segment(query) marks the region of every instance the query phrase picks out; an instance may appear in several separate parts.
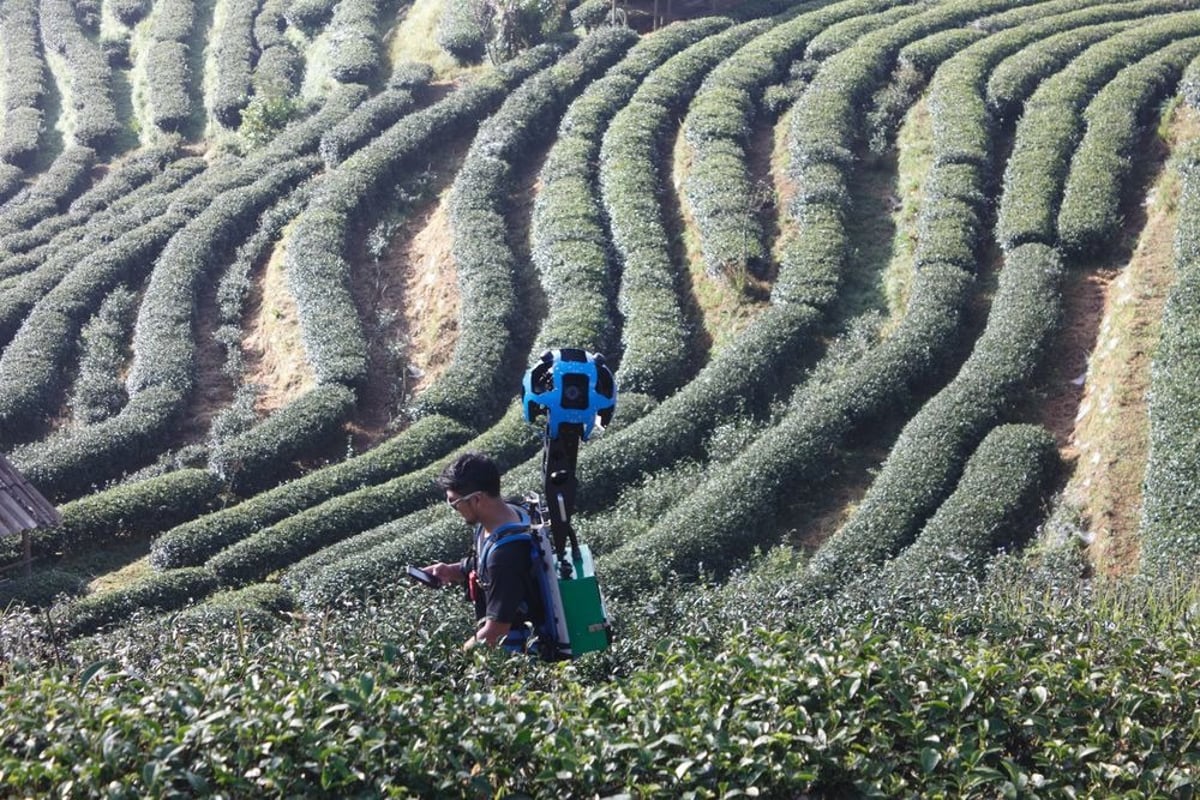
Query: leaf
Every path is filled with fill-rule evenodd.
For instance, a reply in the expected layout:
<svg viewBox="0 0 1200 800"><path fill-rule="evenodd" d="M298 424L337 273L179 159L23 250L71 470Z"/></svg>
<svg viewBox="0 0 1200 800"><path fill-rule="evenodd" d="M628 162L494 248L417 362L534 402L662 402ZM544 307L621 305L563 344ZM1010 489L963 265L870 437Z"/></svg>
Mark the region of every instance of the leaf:
<svg viewBox="0 0 1200 800"><path fill-rule="evenodd" d="M79 692L84 691L90 682L100 673L112 664L111 660L106 659L94 662L84 669L80 676L79 685Z"/></svg>
<svg viewBox="0 0 1200 800"><path fill-rule="evenodd" d="M682 780L686 774L694 764L694 760L686 759L678 765L674 771L677 779Z"/></svg>
<svg viewBox="0 0 1200 800"><path fill-rule="evenodd" d="M939 751L933 748L923 748L920 754L921 765L924 772L928 773L933 771L940 764L942 757Z"/></svg>

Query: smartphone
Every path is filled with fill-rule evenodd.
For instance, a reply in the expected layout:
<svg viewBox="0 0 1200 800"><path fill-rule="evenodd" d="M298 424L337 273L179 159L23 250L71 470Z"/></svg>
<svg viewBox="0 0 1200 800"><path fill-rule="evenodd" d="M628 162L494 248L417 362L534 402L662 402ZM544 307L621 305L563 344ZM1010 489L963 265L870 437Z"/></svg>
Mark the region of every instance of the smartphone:
<svg viewBox="0 0 1200 800"><path fill-rule="evenodd" d="M415 566L409 565L407 568L407 574L409 578L431 588L438 588L441 584L441 580L430 573Z"/></svg>

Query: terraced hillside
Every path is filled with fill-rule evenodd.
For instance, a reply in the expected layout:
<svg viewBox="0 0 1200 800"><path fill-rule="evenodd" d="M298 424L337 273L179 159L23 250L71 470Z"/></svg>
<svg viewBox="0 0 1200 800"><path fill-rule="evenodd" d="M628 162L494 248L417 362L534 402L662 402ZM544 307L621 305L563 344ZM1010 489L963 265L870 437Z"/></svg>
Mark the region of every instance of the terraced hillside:
<svg viewBox="0 0 1200 800"><path fill-rule="evenodd" d="M740 575L762 553L792 553L788 594L804 606L976 592L1000 553L1080 551L1083 573L1163 581L1200 559L1196 276L1200 252L1200 4L1194 0L854 0L681 5L688 18L641 33L611 22L610 4L593 0L550 14L534 42L481 34L468 2L344 0L0 0L0 98L0 450L63 512L62 526L34 532L32 574L9 569L0 594L53 612L57 634L73 639L160 614L318 615L388 594L404 565L458 557L467 534L431 482L456 453L482 449L501 463L508 492L539 488L540 440L516 402L522 374L546 348L579 347L606 354L620 388L615 424L581 449L579 531L597 554L601 583L619 605L648 590ZM0 541L4 564L20 560L20 537Z"/></svg>

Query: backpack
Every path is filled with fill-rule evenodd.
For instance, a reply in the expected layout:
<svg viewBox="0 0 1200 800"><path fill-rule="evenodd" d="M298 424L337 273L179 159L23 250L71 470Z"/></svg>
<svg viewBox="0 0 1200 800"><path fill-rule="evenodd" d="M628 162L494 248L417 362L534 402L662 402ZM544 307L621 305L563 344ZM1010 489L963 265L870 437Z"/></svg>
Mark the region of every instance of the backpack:
<svg viewBox="0 0 1200 800"><path fill-rule="evenodd" d="M545 661L567 660L589 652L606 649L611 642L611 626L595 574L592 556L586 545L580 545L577 553L556 554L552 542L549 522L543 512L538 494L531 494L514 503L529 517L529 524L515 527L512 531L484 544L478 556L478 563L484 565L494 549L520 542L529 542L533 583L539 593L543 610L542 619L535 623L530 645L536 644L538 655Z"/></svg>

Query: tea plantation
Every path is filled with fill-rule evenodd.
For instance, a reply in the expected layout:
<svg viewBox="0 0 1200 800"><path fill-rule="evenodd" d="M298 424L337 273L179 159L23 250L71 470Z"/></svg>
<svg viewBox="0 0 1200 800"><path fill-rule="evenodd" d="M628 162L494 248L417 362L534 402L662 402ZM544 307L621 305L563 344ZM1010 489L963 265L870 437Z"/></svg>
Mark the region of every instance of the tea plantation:
<svg viewBox="0 0 1200 800"><path fill-rule="evenodd" d="M37 530L0 540L0 797L1194 797L1200 780L1200 370L1200 1L1188 0L840 0L652 3L536 0L0 0L0 452L62 512L62 525ZM510 494L541 489L541 432L521 415L520 378L547 348L604 352L620 390L613 423L580 448L577 529L593 551L616 631L611 648L561 665L458 649L472 625L462 597L403 583L404 566L461 557L469 535L432 480L460 452L490 453Z"/></svg>

